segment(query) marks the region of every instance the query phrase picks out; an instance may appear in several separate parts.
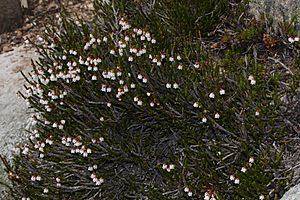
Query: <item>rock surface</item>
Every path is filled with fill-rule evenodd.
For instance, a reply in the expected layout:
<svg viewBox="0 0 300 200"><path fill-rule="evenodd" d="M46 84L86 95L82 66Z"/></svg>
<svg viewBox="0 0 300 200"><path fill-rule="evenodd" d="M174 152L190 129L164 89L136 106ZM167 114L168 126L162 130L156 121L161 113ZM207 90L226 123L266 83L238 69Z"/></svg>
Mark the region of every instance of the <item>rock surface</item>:
<svg viewBox="0 0 300 200"><path fill-rule="evenodd" d="M22 90L23 86L25 82L20 72L20 71L27 72L31 71L31 60L37 57L33 50L26 49L23 45L20 47L16 47L11 51L6 53L0 54L0 154L5 156L10 157L14 151L15 145L25 139L26 139L26 132L24 131L28 123L29 114L27 106L25 100L16 95L18 91ZM3 169L2 163L0 163L0 181L4 179L3 174L4 174ZM0 190L1 192L1 185Z"/></svg>
<svg viewBox="0 0 300 200"><path fill-rule="evenodd" d="M287 192L285 194L281 199L282 200L299 200L300 198L300 185L297 185L293 187Z"/></svg>
<svg viewBox="0 0 300 200"><path fill-rule="evenodd" d="M300 30L299 24L300 22L300 1L298 0L252 0L250 4L249 12L254 15L258 19L262 17L265 18L272 17L273 23L272 22L273 28L272 26L273 30L277 31L281 23L284 22L290 23L292 20L294 16L295 18L295 22L294 23L296 30Z"/></svg>
<svg viewBox="0 0 300 200"><path fill-rule="evenodd" d="M14 145L17 141L21 141L22 136L24 136L24 130L19 130L24 127L28 118L26 111L27 109L26 101L17 95L17 92L23 88L25 81L20 72L21 71L25 72L29 72L31 68L31 59L36 57L36 56L33 50L29 50L22 46L14 48L14 50L0 55L0 144L1 148L0 150L0 154L4 154L8 156L11 154L11 150L13 150Z"/></svg>

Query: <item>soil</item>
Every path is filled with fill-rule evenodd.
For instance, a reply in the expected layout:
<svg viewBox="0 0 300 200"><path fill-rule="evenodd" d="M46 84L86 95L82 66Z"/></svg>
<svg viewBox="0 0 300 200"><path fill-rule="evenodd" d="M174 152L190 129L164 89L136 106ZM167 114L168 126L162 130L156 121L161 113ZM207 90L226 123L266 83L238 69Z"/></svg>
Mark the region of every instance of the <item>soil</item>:
<svg viewBox="0 0 300 200"><path fill-rule="evenodd" d="M33 9L29 10L24 10L24 14L25 12L23 27L19 28L13 32L9 32L0 34L0 53L8 52L13 50L13 47L19 46L23 44L27 40L35 42L39 36L44 32L46 26L49 19L54 17L62 12L63 9L65 9L75 17L77 16L87 21L91 20L93 15L93 5L92 0L32 0L30 7Z"/></svg>

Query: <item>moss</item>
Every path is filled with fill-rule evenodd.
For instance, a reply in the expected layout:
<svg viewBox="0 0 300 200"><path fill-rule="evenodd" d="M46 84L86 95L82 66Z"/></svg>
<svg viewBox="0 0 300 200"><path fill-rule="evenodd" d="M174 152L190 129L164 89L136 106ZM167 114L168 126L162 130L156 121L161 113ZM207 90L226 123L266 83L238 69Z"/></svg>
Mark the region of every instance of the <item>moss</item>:
<svg viewBox="0 0 300 200"><path fill-rule="evenodd" d="M259 34L259 30L258 32L257 27L250 27L246 29L239 33L236 37L238 40L245 41L251 41L255 40L258 36Z"/></svg>
<svg viewBox="0 0 300 200"><path fill-rule="evenodd" d="M226 44L232 42L232 38L233 40L232 36L231 36L227 33L225 33L222 38L221 41Z"/></svg>

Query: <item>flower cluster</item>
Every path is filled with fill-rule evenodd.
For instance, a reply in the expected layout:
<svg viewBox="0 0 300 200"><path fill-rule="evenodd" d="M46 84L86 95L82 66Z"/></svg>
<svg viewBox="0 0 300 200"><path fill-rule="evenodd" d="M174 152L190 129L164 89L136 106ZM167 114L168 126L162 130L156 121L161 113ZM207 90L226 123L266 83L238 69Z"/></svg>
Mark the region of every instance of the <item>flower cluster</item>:
<svg viewBox="0 0 300 200"><path fill-rule="evenodd" d="M249 80L251 85L255 85L256 83L256 81L252 75L251 74L248 78L248 80Z"/></svg>
<svg viewBox="0 0 300 200"><path fill-rule="evenodd" d="M192 190L191 192L190 189L187 187L185 187L184 189L184 193L185 191L189 197L193 196Z"/></svg>
<svg viewBox="0 0 300 200"><path fill-rule="evenodd" d="M166 170L168 172L172 172L170 171L175 169L175 165L174 164L166 165L168 164L163 164L162 167L162 169Z"/></svg>
<svg viewBox="0 0 300 200"><path fill-rule="evenodd" d="M294 37L289 37L288 40L290 43L298 42L299 41L299 37L296 37L292 38Z"/></svg>
<svg viewBox="0 0 300 200"><path fill-rule="evenodd" d="M204 196L204 200L216 200L215 196L213 196L215 195L210 193L212 192L205 192Z"/></svg>
<svg viewBox="0 0 300 200"><path fill-rule="evenodd" d="M100 185L104 182L104 179L102 178L97 178L95 174L93 174L95 173L91 174L91 178L92 178L94 183L99 186Z"/></svg>
<svg viewBox="0 0 300 200"><path fill-rule="evenodd" d="M233 175L230 175L229 179L235 183L233 184L238 184L236 185L240 184L240 179ZM254 162L254 158L252 157L249 158L248 166L250 167L252 166ZM242 167L240 170L240 172L245 173L247 172L247 168L246 167Z"/></svg>

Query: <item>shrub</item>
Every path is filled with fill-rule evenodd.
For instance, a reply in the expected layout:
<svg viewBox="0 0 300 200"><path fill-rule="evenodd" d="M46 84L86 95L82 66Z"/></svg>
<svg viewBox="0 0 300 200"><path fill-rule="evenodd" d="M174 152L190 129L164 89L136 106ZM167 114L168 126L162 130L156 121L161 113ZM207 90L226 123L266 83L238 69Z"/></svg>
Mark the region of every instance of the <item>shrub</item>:
<svg viewBox="0 0 300 200"><path fill-rule="evenodd" d="M116 9L114 12L118 12L119 16L127 17L127 20L134 26L140 26L142 23L146 28L151 30L156 37L157 34L158 45L162 48L169 46L176 45L178 47L186 46L193 40L202 36L206 36L216 29L219 24L223 23L225 16L232 15L233 10L239 5L242 9L244 4L236 4L240 0L204 0L200 1L192 0L178 0L174 1L168 0L163 0L157 1L153 0L147 1L149 0L121 0L119 1L111 1L114 5ZM100 1L95 1L95 9L102 15L98 18L98 22L103 20L106 24L104 28L114 26L110 24L112 12L107 9L107 4L103 3ZM104 26L100 26L102 30Z"/></svg>
<svg viewBox="0 0 300 200"><path fill-rule="evenodd" d="M280 96L279 74L270 74L265 67L249 57L243 60L233 58L236 52L229 51L221 62L204 49L201 43L193 44L193 48L181 46L180 51L175 51L172 45L162 47L152 35L162 37L165 32L159 33L150 28L132 27L123 17L117 10L119 5L112 6L107 3L97 13L97 24L104 25L101 29L89 24L62 18L59 25L49 27L42 44L36 45L41 56L38 62L33 63L33 72L26 78L28 83L24 97L36 112L33 121L35 128L31 133L30 141L24 144L19 155L14 156L14 166L6 165L12 184L10 194L13 198L48 199L155 199L275 199L283 195L292 173L287 172L282 162L282 155L285 147L286 131L280 110ZM161 20L151 21L159 25Z"/></svg>

